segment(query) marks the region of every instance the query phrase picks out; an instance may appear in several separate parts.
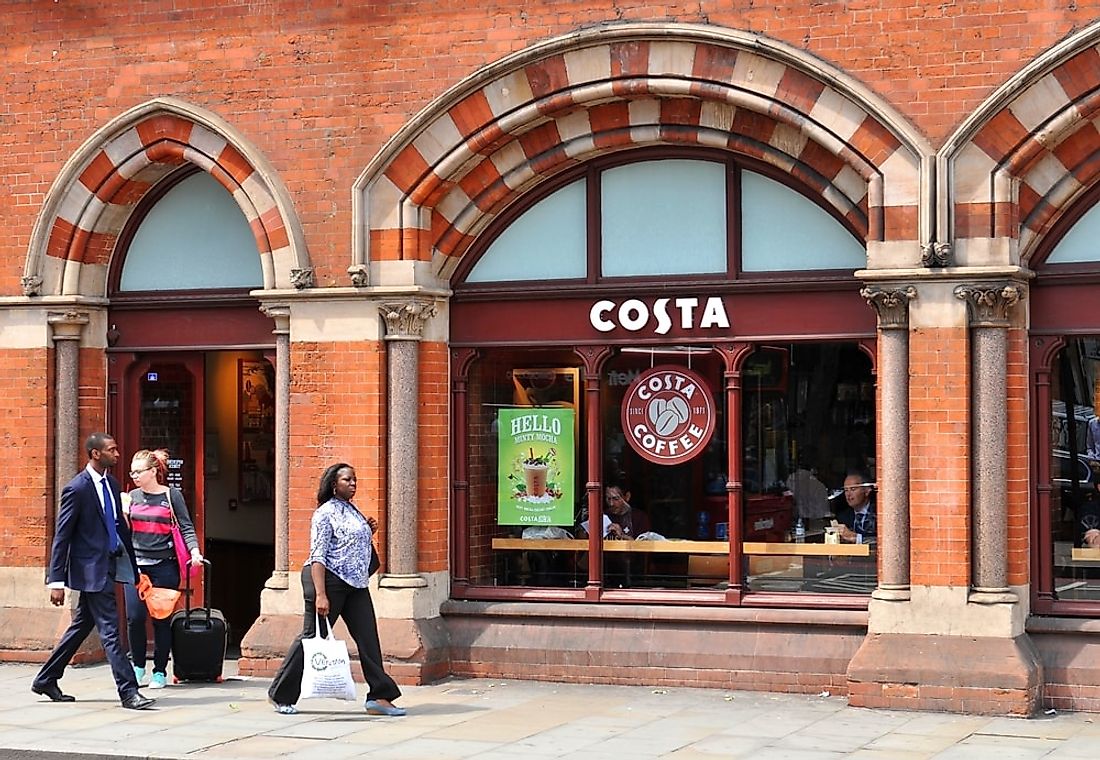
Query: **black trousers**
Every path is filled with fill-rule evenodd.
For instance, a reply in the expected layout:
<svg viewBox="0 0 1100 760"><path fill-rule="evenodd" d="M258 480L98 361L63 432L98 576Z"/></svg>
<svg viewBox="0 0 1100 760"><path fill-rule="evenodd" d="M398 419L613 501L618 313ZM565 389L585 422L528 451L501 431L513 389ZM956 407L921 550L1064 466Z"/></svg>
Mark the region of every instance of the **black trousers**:
<svg viewBox="0 0 1100 760"><path fill-rule="evenodd" d="M120 699L124 701L138 692L138 686L132 666L122 647L118 622L118 610L113 579L109 579L105 588L98 592L79 591L79 600L70 625L49 658L35 677L33 686L45 687L60 680L72 658L93 628L97 629L115 681Z"/></svg>
<svg viewBox="0 0 1100 760"><path fill-rule="evenodd" d="M401 693L398 686L384 670L375 614L369 590L352 587L326 568L325 575L325 588L330 606L328 618L330 625L342 617L358 650L359 661L368 687L367 699L395 700ZM302 569L302 582L304 594L304 613L302 633L297 637L275 676L268 692L269 697L278 704L296 704L300 696L304 662L302 639L315 636L316 618L316 593L309 564Z"/></svg>
<svg viewBox="0 0 1100 760"><path fill-rule="evenodd" d="M149 616L146 604L139 598L135 585L125 584L125 598L129 640L132 661L135 666L145 668L147 660L147 644L146 621ZM154 654L153 671L166 675L172 639L170 618L160 619L154 618L152 624L154 635ZM151 565L139 566L140 573L148 575L154 587L170 589L179 589L181 580L177 558L173 557Z"/></svg>

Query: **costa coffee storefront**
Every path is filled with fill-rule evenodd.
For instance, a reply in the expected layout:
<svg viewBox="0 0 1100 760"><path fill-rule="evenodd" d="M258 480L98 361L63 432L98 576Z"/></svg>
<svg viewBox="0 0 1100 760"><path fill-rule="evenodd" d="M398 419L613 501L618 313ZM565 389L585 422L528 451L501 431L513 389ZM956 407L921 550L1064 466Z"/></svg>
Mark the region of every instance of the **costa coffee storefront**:
<svg viewBox="0 0 1100 760"><path fill-rule="evenodd" d="M454 273L451 309L454 546L452 599L448 612L456 671L466 651L472 670L547 677L546 664L561 663L573 677L615 681L622 665L652 666L652 681L724 683L745 669L788 689L806 672L808 685L843 681L846 664L864 636L867 601L877 581L875 542L832 542L846 472L875 473L875 316L852 273L866 264L863 244L849 225L791 178L727 152L641 150L594 161L556 179L497 220ZM776 655L771 674L761 674L762 650Z"/></svg>

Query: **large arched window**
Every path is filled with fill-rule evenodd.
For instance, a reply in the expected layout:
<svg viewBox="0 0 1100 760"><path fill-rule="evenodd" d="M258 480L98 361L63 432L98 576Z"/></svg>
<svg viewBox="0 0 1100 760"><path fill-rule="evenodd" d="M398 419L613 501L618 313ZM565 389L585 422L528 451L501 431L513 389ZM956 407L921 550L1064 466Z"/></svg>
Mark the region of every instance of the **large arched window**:
<svg viewBox="0 0 1100 760"><path fill-rule="evenodd" d="M826 604L860 607L875 585L874 440L873 314L861 300L853 271L866 265L864 245L841 218L809 190L770 168L721 152L654 150L605 157L559 177L504 213L474 245L452 280L451 343L455 358L455 500L460 534L453 587L459 597L590 598L651 603L656 597L714 604ZM846 500L845 477L858 473L857 487Z"/></svg>
<svg viewBox="0 0 1100 760"><path fill-rule="evenodd" d="M254 234L240 209L226 190L206 172L190 170L164 181L163 186L145 204L139 221L130 227L124 248L126 252L118 283L118 292L215 289L250 289L263 287L260 259Z"/></svg>
<svg viewBox="0 0 1100 760"><path fill-rule="evenodd" d="M525 203L521 214L507 213L487 236L492 242L482 249L475 248L459 278L464 285L555 280L596 283L620 278L715 277L727 279L811 270L851 271L864 266L867 257L862 243L841 219L763 166L742 163L726 155L703 158L657 157L626 163L617 157L598 162L570 174L539 194L538 201Z"/></svg>
<svg viewBox="0 0 1100 760"><path fill-rule="evenodd" d="M1037 529L1033 551L1034 609L1041 613L1096 615L1100 610L1100 440L1100 311L1096 307L1096 295L1100 290L1100 247L1096 243L1100 227L1100 185L1086 193L1057 223L1032 258L1036 276L1030 290L1030 352L1033 423L1032 501Z"/></svg>

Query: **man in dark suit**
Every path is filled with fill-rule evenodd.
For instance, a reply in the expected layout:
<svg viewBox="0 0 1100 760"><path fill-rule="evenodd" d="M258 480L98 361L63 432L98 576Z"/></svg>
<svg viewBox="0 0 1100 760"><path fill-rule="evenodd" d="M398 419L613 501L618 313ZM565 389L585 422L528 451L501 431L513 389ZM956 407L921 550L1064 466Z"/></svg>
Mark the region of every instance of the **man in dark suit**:
<svg viewBox="0 0 1100 760"><path fill-rule="evenodd" d="M75 698L62 692L58 683L71 659L92 629L96 628L111 667L123 708L146 709L156 701L140 694L134 671L121 645L115 589L116 582L135 582L138 572L129 528L122 515L119 483L106 472L120 457L115 440L106 433L92 433L85 445L89 460L85 468L64 487L61 498L47 579L51 603L56 607L64 604L66 586L80 593L79 601L68 629L32 683L32 691L56 702L73 702Z"/></svg>
<svg viewBox="0 0 1100 760"><path fill-rule="evenodd" d="M847 506L838 512L837 519L841 525L840 536L842 541L849 543L864 543L875 537L877 530L877 519L875 506L872 497L874 486L865 472L857 471L849 472L844 482L843 490Z"/></svg>

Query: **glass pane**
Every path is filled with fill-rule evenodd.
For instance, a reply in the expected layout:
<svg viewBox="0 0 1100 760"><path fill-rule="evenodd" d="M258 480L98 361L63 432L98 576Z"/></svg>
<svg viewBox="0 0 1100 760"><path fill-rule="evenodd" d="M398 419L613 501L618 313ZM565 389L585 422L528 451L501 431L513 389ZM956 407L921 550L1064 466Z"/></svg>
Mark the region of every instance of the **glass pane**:
<svg viewBox="0 0 1100 760"><path fill-rule="evenodd" d="M635 163L605 171L601 176L602 218L602 275L607 276L719 273L727 271L727 235L725 165L713 162L686 160L660 160Z"/></svg>
<svg viewBox="0 0 1100 760"><path fill-rule="evenodd" d="M747 588L759 592L870 593L877 583L875 544L877 525L874 501L875 391L869 358L852 343L822 343L760 348L747 360L743 370L743 529Z"/></svg>
<svg viewBox="0 0 1100 760"><path fill-rule="evenodd" d="M832 216L807 198L779 182L750 171L743 171L741 175L742 189L742 270L748 272L827 269L860 269L866 265L866 254L863 244Z"/></svg>
<svg viewBox="0 0 1100 760"><path fill-rule="evenodd" d="M1057 244L1048 257L1046 263L1062 263L1093 262L1100 261L1100 246L1097 242L1100 238L1100 204L1087 211Z"/></svg>
<svg viewBox="0 0 1100 760"><path fill-rule="evenodd" d="M492 243L466 277L466 282L491 282L581 278L586 277L586 192L584 180L579 180L556 191L533 206L506 228Z"/></svg>
<svg viewBox="0 0 1100 760"><path fill-rule="evenodd" d="M571 351L489 351L469 373L467 458L469 470L468 514L470 581L479 585L583 587L587 580L587 556L580 552L587 545L572 541L577 505L584 495L579 428L580 374ZM519 449L533 449L541 461L516 461ZM571 414L573 425L555 426L551 423L564 412ZM533 419L516 412L534 411Z"/></svg>
<svg viewBox="0 0 1100 760"><path fill-rule="evenodd" d="M120 283L120 291L133 291L218 288L261 288L263 283L260 259L255 239L246 219L228 192L208 174L201 172L184 179L163 196L141 222L127 252Z"/></svg>
<svg viewBox="0 0 1100 760"><path fill-rule="evenodd" d="M1100 495L1096 491L1100 473L1092 468L1100 466L1100 422L1095 413L1100 396L1100 338L1071 339L1055 361L1052 378L1051 451L1047 453L1051 480L1049 515L1053 540L1054 564L1054 594L1057 599L1100 601Z"/></svg>
<svg viewBox="0 0 1100 760"><path fill-rule="evenodd" d="M652 588L727 587L729 574L729 552L724 528L728 525L728 498L726 492L727 447L722 362L706 348L655 347L652 352L624 352L609 362L601 379L604 501L604 586L610 588ZM622 423L622 404L635 377L655 363L689 368L709 386L704 389L716 403L715 432L700 455L680 464L668 465L652 463L637 453L627 440Z"/></svg>

